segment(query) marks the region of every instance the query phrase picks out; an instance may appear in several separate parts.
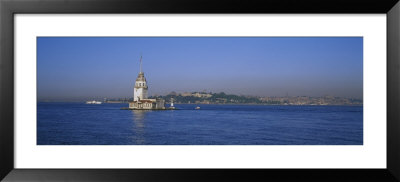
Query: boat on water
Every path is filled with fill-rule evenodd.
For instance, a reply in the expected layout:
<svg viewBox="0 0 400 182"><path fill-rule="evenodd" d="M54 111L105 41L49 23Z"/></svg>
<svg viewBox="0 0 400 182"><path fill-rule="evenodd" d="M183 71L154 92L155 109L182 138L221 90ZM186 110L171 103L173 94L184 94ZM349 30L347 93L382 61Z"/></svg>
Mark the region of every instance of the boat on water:
<svg viewBox="0 0 400 182"><path fill-rule="evenodd" d="M102 102L93 100L94 101L87 101L86 104L102 104Z"/></svg>
<svg viewBox="0 0 400 182"><path fill-rule="evenodd" d="M198 105L195 109L197 110L201 108L199 107Z"/></svg>

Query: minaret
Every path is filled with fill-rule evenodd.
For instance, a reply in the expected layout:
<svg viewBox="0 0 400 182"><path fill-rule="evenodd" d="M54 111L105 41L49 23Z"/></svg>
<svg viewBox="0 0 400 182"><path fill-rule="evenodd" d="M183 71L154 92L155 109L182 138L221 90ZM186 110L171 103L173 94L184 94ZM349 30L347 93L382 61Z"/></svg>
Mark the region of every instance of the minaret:
<svg viewBox="0 0 400 182"><path fill-rule="evenodd" d="M147 84L146 79L144 76L144 73L142 71L142 57L141 55L140 62L140 71L136 80L134 88L134 96L133 94L134 101L138 101L143 99L147 99L147 92L148 88Z"/></svg>

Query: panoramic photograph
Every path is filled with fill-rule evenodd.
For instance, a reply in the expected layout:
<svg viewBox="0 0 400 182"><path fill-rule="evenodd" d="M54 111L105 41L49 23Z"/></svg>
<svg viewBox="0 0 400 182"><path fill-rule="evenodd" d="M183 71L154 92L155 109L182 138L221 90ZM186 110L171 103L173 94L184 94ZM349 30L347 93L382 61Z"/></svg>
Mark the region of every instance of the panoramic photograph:
<svg viewBox="0 0 400 182"><path fill-rule="evenodd" d="M37 37L37 145L363 145L363 37Z"/></svg>

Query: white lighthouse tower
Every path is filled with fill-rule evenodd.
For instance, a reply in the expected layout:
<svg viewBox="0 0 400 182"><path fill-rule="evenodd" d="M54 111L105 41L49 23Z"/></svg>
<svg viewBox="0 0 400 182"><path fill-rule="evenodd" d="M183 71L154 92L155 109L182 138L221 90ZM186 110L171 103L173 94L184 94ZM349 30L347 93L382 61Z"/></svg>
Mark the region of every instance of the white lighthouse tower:
<svg viewBox="0 0 400 182"><path fill-rule="evenodd" d="M141 55L140 62L140 71L136 80L134 88L134 93L133 95L134 101L139 101L145 99L147 99L147 94L148 88L147 84L146 79L144 76L144 73L142 71L142 57Z"/></svg>
<svg viewBox="0 0 400 182"><path fill-rule="evenodd" d="M140 71L137 78L135 82L133 97L133 101L129 102L129 108L127 109L138 110L165 110L165 103L164 99L160 98L154 99L149 99L147 98L148 88L146 80L142 71L142 57L141 55L140 62ZM169 109L173 109L175 108L171 108Z"/></svg>

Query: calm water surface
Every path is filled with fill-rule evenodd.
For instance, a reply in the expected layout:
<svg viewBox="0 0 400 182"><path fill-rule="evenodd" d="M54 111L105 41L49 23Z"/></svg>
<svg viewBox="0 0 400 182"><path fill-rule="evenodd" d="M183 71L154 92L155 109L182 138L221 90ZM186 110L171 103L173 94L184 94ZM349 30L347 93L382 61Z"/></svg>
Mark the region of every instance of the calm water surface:
<svg viewBox="0 0 400 182"><path fill-rule="evenodd" d="M250 105L175 105L179 110L151 111L143 111L121 110L121 106L126 108L129 104L112 104L90 105L82 103L38 103L37 120L37 145L44 145L363 145L363 106L272 106ZM201 106L201 110L193 110L197 106Z"/></svg>

